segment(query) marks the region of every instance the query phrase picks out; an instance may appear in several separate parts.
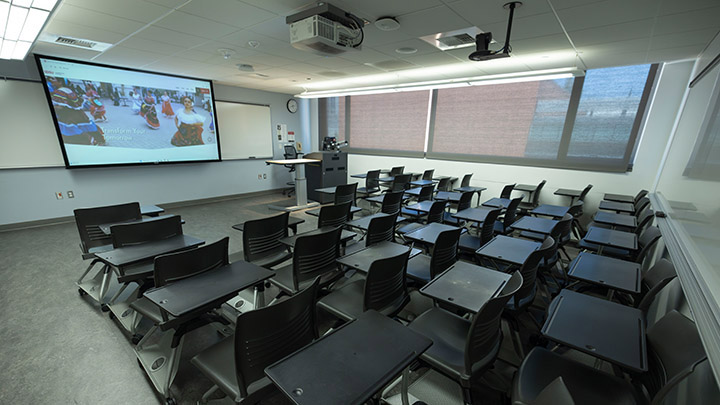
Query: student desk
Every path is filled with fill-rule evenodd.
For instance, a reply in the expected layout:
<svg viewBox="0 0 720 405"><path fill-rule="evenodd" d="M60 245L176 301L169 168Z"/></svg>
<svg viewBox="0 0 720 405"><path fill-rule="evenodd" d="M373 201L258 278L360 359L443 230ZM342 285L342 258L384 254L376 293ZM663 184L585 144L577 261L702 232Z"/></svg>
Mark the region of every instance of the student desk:
<svg viewBox="0 0 720 405"><path fill-rule="evenodd" d="M317 206L320 204L316 202L308 202L307 197L307 190L305 174L305 165L309 163L318 163L322 161L315 159L287 159L283 160L268 160L264 163L268 165L289 165L295 167L295 186L296 198L295 205L273 204L267 205L271 209L285 211L293 211Z"/></svg>
<svg viewBox="0 0 720 405"><path fill-rule="evenodd" d="M624 195L607 193L605 194L604 195L603 200L619 202L624 203L634 203L634 197L629 195Z"/></svg>
<svg viewBox="0 0 720 405"><path fill-rule="evenodd" d="M482 187L465 186L465 187L454 188L453 191L462 193L465 192L470 192L477 193L478 195L477 205L479 206L480 204L480 198L482 191L484 191L488 188Z"/></svg>
<svg viewBox="0 0 720 405"><path fill-rule="evenodd" d="M545 235L550 235L551 231L559 221L552 219L547 218L531 217L527 216L521 218L510 226L512 229L537 233Z"/></svg>
<svg viewBox="0 0 720 405"><path fill-rule="evenodd" d="M569 207L565 206L560 206L554 205L542 204L529 212L534 215L549 216L555 218L561 218L569 211Z"/></svg>
<svg viewBox="0 0 720 405"><path fill-rule="evenodd" d="M581 252L569 265L568 276L573 279L633 294L638 294L641 290L641 268L640 264L635 263L599 255L588 252Z"/></svg>
<svg viewBox="0 0 720 405"><path fill-rule="evenodd" d="M367 273L374 261L399 255L404 253L410 250L410 254L409 259L421 253L420 249L412 248L408 246L388 241L383 241L364 248L360 250L337 259L337 262L347 267Z"/></svg>
<svg viewBox="0 0 720 405"><path fill-rule="evenodd" d="M137 358L157 390L166 397L170 397L169 388L177 371L185 333L212 322L220 322L225 324L229 322L210 312L234 296L240 291L263 282L274 276L275 272L244 261L239 261L197 275L146 291L144 296L169 316L157 326L163 333L157 344L145 346L145 338L136 346L135 351Z"/></svg>
<svg viewBox="0 0 720 405"><path fill-rule="evenodd" d="M458 261L449 268L441 273L420 289L420 293L441 302L458 307L468 312L477 313L490 299L497 297L512 276L508 274L462 261Z"/></svg>
<svg viewBox="0 0 720 405"><path fill-rule="evenodd" d="M482 206L506 209L509 205L511 201L509 198L497 198L497 197L486 201L482 203Z"/></svg>
<svg viewBox="0 0 720 405"><path fill-rule="evenodd" d="M634 213L635 209L634 205L631 203L625 203L619 202L602 200L599 205L597 209L613 211L617 212Z"/></svg>
<svg viewBox="0 0 720 405"><path fill-rule="evenodd" d="M459 229L458 227L437 223L430 223L430 224L404 235L404 238L416 242L430 246L434 245L440 233L445 231Z"/></svg>
<svg viewBox="0 0 720 405"><path fill-rule="evenodd" d="M593 220L595 222L610 225L614 228L614 227L619 226L629 228L637 228L637 218L632 215L626 215L622 214L605 212L599 211L594 215Z"/></svg>
<svg viewBox="0 0 720 405"><path fill-rule="evenodd" d="M565 289L553 299L548 310L548 316L540 332L549 339L606 361L637 372L647 372L648 365L645 324L644 317L641 310Z"/></svg>
<svg viewBox="0 0 720 405"><path fill-rule="evenodd" d="M523 184L516 184L513 189L519 191L526 192L528 196L528 201L532 201L532 197L533 193L537 190L537 185Z"/></svg>
<svg viewBox="0 0 720 405"><path fill-rule="evenodd" d="M460 198L462 194L463 193L457 192L438 191L433 199L438 200L446 200L450 202L455 204L459 203Z"/></svg>
<svg viewBox="0 0 720 405"><path fill-rule="evenodd" d="M558 189L553 193L556 195L564 196L572 198L571 199L571 205L574 203L576 198L579 198L582 193L582 190L570 189L564 189L560 188L562 189Z"/></svg>
<svg viewBox="0 0 720 405"><path fill-rule="evenodd" d="M416 211L419 213L425 214L429 213L431 206L437 201L427 200L426 201L422 201L415 204L412 204L404 207L405 209L410 210Z"/></svg>
<svg viewBox="0 0 720 405"><path fill-rule="evenodd" d="M355 320L349 322L327 335L265 369L266 376L293 402L300 405L357 405L364 404L398 375L403 373L403 395L407 395L405 374L404 370L432 345L432 341L418 333L370 309Z"/></svg>
<svg viewBox="0 0 720 405"><path fill-rule="evenodd" d="M495 262L497 260L513 264L514 265L521 266L532 252L538 249L542 245L538 242L505 236L503 235L497 235L489 242L476 251L476 254L488 258L498 268Z"/></svg>
<svg viewBox="0 0 720 405"><path fill-rule="evenodd" d="M599 245L598 254L602 254L603 247L607 246L610 247L634 251L638 249L637 240L637 235L634 233L595 227L591 227L586 234L583 239L586 242Z"/></svg>
<svg viewBox="0 0 720 405"><path fill-rule="evenodd" d="M432 185L437 183L437 181L431 180L414 180L416 181L411 181L410 184L414 186L421 187L429 185Z"/></svg>

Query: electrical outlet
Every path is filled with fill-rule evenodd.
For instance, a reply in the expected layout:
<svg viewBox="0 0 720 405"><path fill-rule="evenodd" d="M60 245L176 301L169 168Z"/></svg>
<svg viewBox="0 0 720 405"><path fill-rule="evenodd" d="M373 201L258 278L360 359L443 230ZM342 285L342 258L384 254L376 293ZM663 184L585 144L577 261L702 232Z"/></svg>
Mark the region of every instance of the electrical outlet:
<svg viewBox="0 0 720 405"><path fill-rule="evenodd" d="M262 180L262 174L258 174L258 180Z"/></svg>
<svg viewBox="0 0 720 405"><path fill-rule="evenodd" d="M267 174L265 173L263 173L263 179L267 179Z"/></svg>
<svg viewBox="0 0 720 405"><path fill-rule="evenodd" d="M72 191L67 191L66 193L67 197L72 199L73 197L74 199L74 192Z"/></svg>
<svg viewBox="0 0 720 405"><path fill-rule="evenodd" d="M56 192L55 195L58 200L59 200L63 199L63 195L62 192Z"/></svg>

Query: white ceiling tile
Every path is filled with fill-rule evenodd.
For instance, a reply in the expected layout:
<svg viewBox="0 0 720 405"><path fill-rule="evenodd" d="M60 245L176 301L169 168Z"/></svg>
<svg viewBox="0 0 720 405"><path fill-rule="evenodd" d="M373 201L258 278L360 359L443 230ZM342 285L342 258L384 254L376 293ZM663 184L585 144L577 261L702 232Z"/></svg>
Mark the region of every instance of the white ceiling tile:
<svg viewBox="0 0 720 405"><path fill-rule="evenodd" d="M166 72L178 74L185 74L191 76L204 76L201 72L208 69L208 65L201 62L191 61L186 59L175 57L164 57L144 66L145 69L161 72Z"/></svg>
<svg viewBox="0 0 720 405"><path fill-rule="evenodd" d="M713 7L717 7L718 3L717 0L693 0L671 1L664 0L660 4L658 10L660 16L671 14L686 12L686 11L703 9Z"/></svg>
<svg viewBox="0 0 720 405"><path fill-rule="evenodd" d="M401 56L402 59L411 63L421 66L425 67L445 65L456 63L459 61L457 59L441 51L435 51L437 52L421 55L405 55Z"/></svg>
<svg viewBox="0 0 720 405"><path fill-rule="evenodd" d="M158 53L160 55L171 55L182 51L186 48L183 47L167 44L135 36L123 41L122 46L129 48Z"/></svg>
<svg viewBox="0 0 720 405"><path fill-rule="evenodd" d="M238 29L232 26L213 21L197 16L178 11L176 11L157 22L156 26L208 39L217 39L233 32Z"/></svg>
<svg viewBox="0 0 720 405"><path fill-rule="evenodd" d="M457 30L469 27L468 21L449 8L442 6L420 11L405 15L398 19L401 25L403 32L409 35L417 37L443 32ZM432 24L427 23L432 20Z"/></svg>
<svg viewBox="0 0 720 405"><path fill-rule="evenodd" d="M32 52L45 55L63 57L72 59L87 60L100 54L97 52L83 49L48 43L37 41L32 49Z"/></svg>
<svg viewBox="0 0 720 405"><path fill-rule="evenodd" d="M558 34L563 32L561 27L553 13L544 13L522 18L515 18L511 30L511 44L516 40ZM481 28L484 32L493 32L493 38L500 44L504 44L507 31L507 22L501 22L488 24Z"/></svg>
<svg viewBox="0 0 720 405"><path fill-rule="evenodd" d="M374 47L375 50L388 55L399 58L404 56L396 52L396 49L401 48L414 48L418 50L414 55L419 55L432 53L440 51L437 48L420 39L412 39L404 41L396 42L390 44Z"/></svg>
<svg viewBox="0 0 720 405"><path fill-rule="evenodd" d="M65 0L64 3L90 10L102 10L102 12L116 17L125 18L146 23L150 22L172 10L172 8L151 3L141 0L124 0L120 1L114 0Z"/></svg>
<svg viewBox="0 0 720 405"><path fill-rule="evenodd" d="M156 53L128 48L121 46L115 46L97 57L94 61L101 63L112 64L129 67L141 68L144 66L156 61L163 57Z"/></svg>
<svg viewBox="0 0 720 405"><path fill-rule="evenodd" d="M352 66L356 65L357 63L343 58L339 56L334 56L328 57L318 56L317 58L312 60L306 61L306 63L315 65L320 67L324 69L341 69L345 67Z"/></svg>
<svg viewBox="0 0 720 405"><path fill-rule="evenodd" d="M651 42L651 38L639 38L639 39L611 42L606 42L593 45L583 46L578 48L582 55L590 53L595 54L599 53L610 54L622 54L630 52L634 52L643 53L647 51Z"/></svg>
<svg viewBox="0 0 720 405"><path fill-rule="evenodd" d="M520 55L534 54L539 53L558 50L572 50L572 47L564 34L556 34L547 36L515 40L511 40L512 53Z"/></svg>
<svg viewBox="0 0 720 405"><path fill-rule="evenodd" d="M632 65L648 63L647 62L646 54L642 52L632 52L628 53L614 53L610 54L606 53L584 53L583 58L588 69L595 69L607 67Z"/></svg>
<svg viewBox="0 0 720 405"><path fill-rule="evenodd" d="M290 40L290 31L289 26L285 22L285 16L276 17L253 26L252 31L274 39L289 42Z"/></svg>
<svg viewBox="0 0 720 405"><path fill-rule="evenodd" d="M416 36L408 34L402 29L394 31L383 31L372 25L368 25L363 29L364 33L364 37L362 45L364 47L372 47L381 46L387 44L415 38Z"/></svg>
<svg viewBox="0 0 720 405"><path fill-rule="evenodd" d="M567 31L576 31L596 27L600 27L646 19L650 18L655 16L657 8L657 0L635 0L631 1L623 0L609 0L603 2L593 3L582 6L569 8L562 10L558 10L558 14Z"/></svg>
<svg viewBox="0 0 720 405"><path fill-rule="evenodd" d="M592 3L596 3L606 1L604 0L550 0L551 3L556 10L559 10L574 7L580 6Z"/></svg>
<svg viewBox="0 0 720 405"><path fill-rule="evenodd" d="M707 29L663 35L652 36L649 50L652 51L668 48L673 48L685 46L700 45L707 45L718 32L717 28L705 28Z"/></svg>
<svg viewBox="0 0 720 405"><path fill-rule="evenodd" d="M373 63L388 59L389 55L387 54L368 47L364 47L360 52L347 52L342 56L343 58L360 64L367 63Z"/></svg>
<svg viewBox="0 0 720 405"><path fill-rule="evenodd" d="M293 63L293 60L259 52L247 57L242 58L243 63L256 64L262 64L274 67L280 67L290 65Z"/></svg>
<svg viewBox="0 0 720 405"><path fill-rule="evenodd" d="M442 5L441 0L414 0L410 1L396 0L365 0L361 1L343 0L336 0L331 3L346 11L357 15L361 17L370 18L372 23L377 18L384 16L391 16L396 17Z"/></svg>
<svg viewBox="0 0 720 405"><path fill-rule="evenodd" d="M225 44L215 41L211 41L195 47L186 51L180 52L175 56L183 57L211 64L221 64L226 62L231 63L241 63L241 59L256 54L257 52L253 50L242 48L232 48ZM222 53L218 51L220 48L233 51L229 58L230 59L225 59Z"/></svg>
<svg viewBox="0 0 720 405"><path fill-rule="evenodd" d="M178 7L187 2L187 0L145 0L146 2L155 4L170 8L174 8Z"/></svg>
<svg viewBox="0 0 720 405"><path fill-rule="evenodd" d="M275 14L251 5L235 0L213 0L211 1L194 1L182 7L182 12L205 18L205 19L221 23L238 28L245 28L276 17Z"/></svg>
<svg viewBox="0 0 720 405"><path fill-rule="evenodd" d="M569 32L569 35L573 42L578 48L584 46L602 43L650 37L654 24L654 19L645 19L647 20L636 21L608 26L604 26Z"/></svg>
<svg viewBox="0 0 720 405"><path fill-rule="evenodd" d="M704 48L705 44L700 45L690 45L677 48L671 48L649 51L647 54L647 61L651 62L670 61L686 59L697 58Z"/></svg>
<svg viewBox="0 0 720 405"><path fill-rule="evenodd" d="M86 26L98 29L105 29L114 32L128 35L136 31L145 25L143 22L122 18L116 17L103 13L74 6L70 4L63 4L53 18L56 19L81 26Z"/></svg>
<svg viewBox="0 0 720 405"><path fill-rule="evenodd" d="M186 33L153 26L147 28L136 34L136 36L178 46L182 46L187 48L191 48L208 42L208 39L195 36Z"/></svg>
<svg viewBox="0 0 720 405"><path fill-rule="evenodd" d="M560 55L548 55L548 57L540 57L528 58L524 60L524 64L534 70L538 70L573 67L585 67L583 66L578 66L577 59L573 52L561 52Z"/></svg>
<svg viewBox="0 0 720 405"><path fill-rule="evenodd" d="M125 34L113 32L106 29L100 29L82 25L80 25L57 19L52 19L42 32L66 36L70 36L76 38L102 42L113 44L127 36Z"/></svg>
<svg viewBox="0 0 720 405"><path fill-rule="evenodd" d="M310 3L306 0L275 0L271 1L265 0L239 0L244 3L249 4L276 14L283 15L289 15L306 8Z"/></svg>
<svg viewBox="0 0 720 405"><path fill-rule="evenodd" d="M483 26L487 24L498 23L507 23L509 16L509 10L503 8L503 5L509 1L505 0L498 0L484 1L480 2L476 0L462 0L448 6L465 19L482 30L487 31ZM544 14L552 11L545 1L525 1L521 7L515 9L514 15L514 19L518 19L538 14Z"/></svg>
<svg viewBox="0 0 720 405"><path fill-rule="evenodd" d="M714 7L705 9L658 17L654 32L655 35L659 35L697 30L705 28L713 28L717 31L720 27L720 7Z"/></svg>

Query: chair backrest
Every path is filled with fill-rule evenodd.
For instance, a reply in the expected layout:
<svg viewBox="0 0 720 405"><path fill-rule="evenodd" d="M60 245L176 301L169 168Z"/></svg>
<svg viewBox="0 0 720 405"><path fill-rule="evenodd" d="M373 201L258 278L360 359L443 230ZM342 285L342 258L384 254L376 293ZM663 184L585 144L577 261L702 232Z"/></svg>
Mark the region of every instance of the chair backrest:
<svg viewBox="0 0 720 405"><path fill-rule="evenodd" d="M522 277L520 273L516 271L508 282L498 296L490 300L473 316L471 325L465 343L465 371L468 376L473 374L473 365L482 360L486 364L490 365L493 361L487 362L487 356L495 357L499 351L502 338L501 323L501 316L507 302L518 291L522 284Z"/></svg>
<svg viewBox="0 0 720 405"><path fill-rule="evenodd" d="M449 191L450 179L449 177L443 177L438 181L437 188L438 191Z"/></svg>
<svg viewBox="0 0 720 405"><path fill-rule="evenodd" d="M575 405L575 402L565 384L562 376L559 376L546 386L530 404L531 405Z"/></svg>
<svg viewBox="0 0 720 405"><path fill-rule="evenodd" d="M585 202L577 200L570 207L568 211L574 218L580 218L584 213L583 211L584 203Z"/></svg>
<svg viewBox="0 0 720 405"><path fill-rule="evenodd" d="M115 225L111 227L111 235L114 248L136 245L148 242L161 240L183 234L181 219L179 215L173 215L164 217L154 218L140 222Z"/></svg>
<svg viewBox="0 0 720 405"><path fill-rule="evenodd" d="M635 213L641 212L644 208L649 206L650 205L650 201L648 197L642 197L634 203L634 207Z"/></svg>
<svg viewBox="0 0 720 405"><path fill-rule="evenodd" d="M154 261L154 285L158 287L215 269L222 266L229 264L228 253L229 237L226 237L216 242L193 249L175 253L163 255L156 257Z"/></svg>
<svg viewBox="0 0 720 405"><path fill-rule="evenodd" d="M664 258L659 260L649 269L643 274L641 286L642 299L637 302L637 307L644 313L646 313L652 302L659 292L661 290L671 281L677 276L674 266L671 262Z"/></svg>
<svg viewBox="0 0 720 405"><path fill-rule="evenodd" d="M432 181L434 173L434 169L427 169L429 170L425 170L422 176L422 180Z"/></svg>
<svg viewBox="0 0 720 405"><path fill-rule="evenodd" d="M634 203L636 203L642 198L648 195L648 190L642 189L642 190L638 192L634 198Z"/></svg>
<svg viewBox="0 0 720 405"><path fill-rule="evenodd" d="M340 227L344 226L348 219L350 214L350 210L352 202L348 201L343 203L321 207L318 219L318 228L327 227Z"/></svg>
<svg viewBox="0 0 720 405"><path fill-rule="evenodd" d="M536 188L535 192L533 193L532 204L533 206L537 206L539 203L539 198L541 191L546 183L546 180L542 180L538 185Z"/></svg>
<svg viewBox="0 0 720 405"><path fill-rule="evenodd" d="M287 246L279 242L279 240L288 236L288 228L289 212L270 217L254 220L246 221L244 225L243 236L243 252L245 261L251 262L288 250Z"/></svg>
<svg viewBox="0 0 720 405"><path fill-rule="evenodd" d="M380 170L373 170L367 172L365 183L366 190L375 190L379 188L379 180Z"/></svg>
<svg viewBox="0 0 720 405"><path fill-rule="evenodd" d="M550 236L554 238L560 245L564 245L565 243L569 242L571 237L573 216L570 213L566 213L551 230Z"/></svg>
<svg viewBox="0 0 720 405"><path fill-rule="evenodd" d="M394 233L396 221L398 214L382 214L382 213L371 219L371 220L368 226L365 242L366 247L384 241L394 241Z"/></svg>
<svg viewBox="0 0 720 405"><path fill-rule="evenodd" d="M646 230L642 232L638 238L638 244L640 248L637 254L634 258L635 263L642 263L647 256L658 241L662 235L658 227L656 226L649 226Z"/></svg>
<svg viewBox="0 0 720 405"><path fill-rule="evenodd" d="M356 192L358 183L351 183L353 184L338 185L335 192L334 197L334 203L337 205L345 202L349 202L354 203L356 199Z"/></svg>
<svg viewBox="0 0 720 405"><path fill-rule="evenodd" d="M135 202L110 206L75 209L74 214L76 224L81 241L80 245L83 253L88 253L90 249L97 247L111 244L112 240L111 236L104 233L98 226L113 223L141 219L141 212L139 203Z"/></svg>
<svg viewBox="0 0 720 405"><path fill-rule="evenodd" d="M500 196L500 198L505 198L509 199L512 192L516 184L508 184L510 185L505 185L502 190Z"/></svg>
<svg viewBox="0 0 720 405"><path fill-rule="evenodd" d="M539 248L530 254L520 268L523 279L522 285L514 297L516 308L520 308L522 300L522 306L529 306L532 301L529 297L533 297L536 291L536 282L537 272L540 262L540 260L547 256L549 250L551 250L555 245L554 238L547 236Z"/></svg>
<svg viewBox="0 0 720 405"><path fill-rule="evenodd" d="M422 186L420 191L418 195L418 200L419 202L423 201L432 200L435 186L432 184L430 185Z"/></svg>
<svg viewBox="0 0 720 405"><path fill-rule="evenodd" d="M648 352L648 372L639 377L650 396L653 404L660 404L667 393L691 374L696 366L708 358L694 322L675 310L671 310L647 330Z"/></svg>
<svg viewBox="0 0 720 405"><path fill-rule="evenodd" d="M395 214L400 212L402 201L403 191L398 191L396 192L389 192L384 195L383 202L381 208L381 213L391 214Z"/></svg>
<svg viewBox="0 0 720 405"><path fill-rule="evenodd" d="M489 212L486 216L485 221L482 223L480 231L480 244L481 246L489 242L494 236L494 225L497 219L502 211L502 209L494 209Z"/></svg>
<svg viewBox="0 0 720 405"><path fill-rule="evenodd" d="M396 167L393 167L390 172L390 176L393 177L397 176L398 175L403 174L404 170L404 166L400 166Z"/></svg>
<svg viewBox="0 0 720 405"><path fill-rule="evenodd" d="M470 182L473 175L473 173L469 173L471 174L465 174L462 179L461 182L461 187L468 187L470 186Z"/></svg>
<svg viewBox="0 0 720 405"><path fill-rule="evenodd" d="M447 203L446 201L435 201L431 206L428 215L427 219L427 223L431 223L435 222L438 223L443 223L444 214Z"/></svg>
<svg viewBox="0 0 720 405"><path fill-rule="evenodd" d="M283 155L285 159L296 159L297 157L297 152L294 146L292 145L284 145L284 155Z"/></svg>
<svg viewBox="0 0 720 405"><path fill-rule="evenodd" d="M636 234L640 235L647 227L651 225L654 219L654 212L650 209L643 209L642 214L641 212L637 218L637 226L635 230Z"/></svg>
<svg viewBox="0 0 720 405"><path fill-rule="evenodd" d="M579 197L578 196L578 201L584 201L584 199L591 189L592 189L593 186L594 185L590 184L584 188L581 193Z"/></svg>
<svg viewBox="0 0 720 405"><path fill-rule="evenodd" d="M398 314L410 300L406 280L406 268L410 252L410 248L408 251L397 256L379 259L372 263L366 277L364 290L363 311L371 310L375 310L386 316L392 317Z"/></svg>
<svg viewBox="0 0 720 405"><path fill-rule="evenodd" d="M411 175L409 174L399 174L395 176L390 187L390 191L393 192L402 191L406 189L410 181Z"/></svg>
<svg viewBox="0 0 720 405"><path fill-rule="evenodd" d="M458 202L457 209L458 212L466 209L471 207L471 203L474 192L468 191L469 192L464 192L462 193Z"/></svg>
<svg viewBox="0 0 720 405"><path fill-rule="evenodd" d="M294 289L298 291L300 283L332 272L338 269L338 265L335 261L339 256L341 229L340 227L313 235L300 236L296 239L293 254L293 279Z"/></svg>
<svg viewBox="0 0 720 405"><path fill-rule="evenodd" d="M250 384L265 377L264 369L276 362L310 343L318 337L317 330L315 304L319 282L319 278L304 290L285 300L279 301L272 305L243 313L237 318L234 339L234 359L238 385L241 395L247 397Z"/></svg>
<svg viewBox="0 0 720 405"><path fill-rule="evenodd" d="M504 215L503 222L503 229L507 230L516 220L517 209L522 201L523 197L519 197L511 200L508 206Z"/></svg>
<svg viewBox="0 0 720 405"><path fill-rule="evenodd" d="M430 265L430 273L431 279L445 270L457 261L457 254L461 229L459 228L441 232L439 233L432 250Z"/></svg>

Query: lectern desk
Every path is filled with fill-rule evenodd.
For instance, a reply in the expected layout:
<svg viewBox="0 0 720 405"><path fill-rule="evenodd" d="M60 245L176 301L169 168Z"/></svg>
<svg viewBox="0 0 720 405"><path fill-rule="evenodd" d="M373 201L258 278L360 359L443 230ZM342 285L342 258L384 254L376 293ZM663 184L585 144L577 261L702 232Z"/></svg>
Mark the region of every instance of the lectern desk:
<svg viewBox="0 0 720 405"><path fill-rule="evenodd" d="M286 159L284 160L270 160L266 161L267 166L271 164L278 165L291 165L295 167L295 188L296 200L294 205L290 204L273 204L267 205L271 209L282 211L294 211L319 206L319 203L315 202L308 202L307 197L307 191L305 173L305 164L321 162L316 159Z"/></svg>

